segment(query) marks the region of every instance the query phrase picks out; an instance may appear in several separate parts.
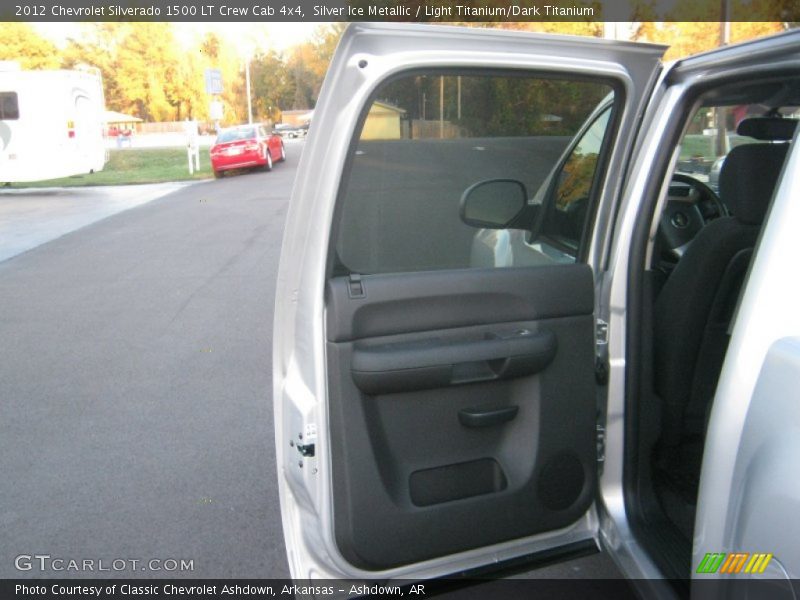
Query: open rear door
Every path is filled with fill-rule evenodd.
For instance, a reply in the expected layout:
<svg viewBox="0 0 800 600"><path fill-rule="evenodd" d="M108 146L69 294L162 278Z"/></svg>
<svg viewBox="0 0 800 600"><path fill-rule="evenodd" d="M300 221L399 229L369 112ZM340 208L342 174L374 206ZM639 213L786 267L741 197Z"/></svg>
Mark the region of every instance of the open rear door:
<svg viewBox="0 0 800 600"><path fill-rule="evenodd" d="M297 176L282 249L276 304L274 359L275 424L282 516L292 576L411 578L441 576L527 554L595 543L596 523L592 506L597 492L595 338L595 281L612 207L620 187L629 147L664 48L598 40L440 27L354 24L345 33L323 86Z"/></svg>

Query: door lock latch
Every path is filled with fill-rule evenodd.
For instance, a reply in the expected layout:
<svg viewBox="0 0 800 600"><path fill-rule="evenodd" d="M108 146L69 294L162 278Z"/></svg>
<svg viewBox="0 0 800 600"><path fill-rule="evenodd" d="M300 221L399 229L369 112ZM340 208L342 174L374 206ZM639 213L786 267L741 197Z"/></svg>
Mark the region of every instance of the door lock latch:
<svg viewBox="0 0 800 600"><path fill-rule="evenodd" d="M365 286L360 274L354 273L350 273L348 280L348 294L350 298L364 298L366 295Z"/></svg>
<svg viewBox="0 0 800 600"><path fill-rule="evenodd" d="M312 444L297 444L297 448L300 453L304 457L315 457L315 444L311 443Z"/></svg>

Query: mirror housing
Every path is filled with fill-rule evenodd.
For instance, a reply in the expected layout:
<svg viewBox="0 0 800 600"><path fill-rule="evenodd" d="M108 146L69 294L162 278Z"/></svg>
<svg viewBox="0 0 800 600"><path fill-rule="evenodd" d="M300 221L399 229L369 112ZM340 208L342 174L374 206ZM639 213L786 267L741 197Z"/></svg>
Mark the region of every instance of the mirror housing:
<svg viewBox="0 0 800 600"><path fill-rule="evenodd" d="M528 205L528 194L523 182L513 179L490 179L475 183L465 190L461 198L459 211L461 220L466 224L476 228L505 229L513 226L520 216L525 212Z"/></svg>

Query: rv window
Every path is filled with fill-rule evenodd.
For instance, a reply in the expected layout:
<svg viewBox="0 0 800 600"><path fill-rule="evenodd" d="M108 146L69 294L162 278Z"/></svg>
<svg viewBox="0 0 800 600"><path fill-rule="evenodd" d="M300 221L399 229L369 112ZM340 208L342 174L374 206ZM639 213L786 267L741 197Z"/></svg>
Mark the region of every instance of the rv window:
<svg viewBox="0 0 800 600"><path fill-rule="evenodd" d="M15 120L19 118L18 99L16 92L0 92L0 120Z"/></svg>

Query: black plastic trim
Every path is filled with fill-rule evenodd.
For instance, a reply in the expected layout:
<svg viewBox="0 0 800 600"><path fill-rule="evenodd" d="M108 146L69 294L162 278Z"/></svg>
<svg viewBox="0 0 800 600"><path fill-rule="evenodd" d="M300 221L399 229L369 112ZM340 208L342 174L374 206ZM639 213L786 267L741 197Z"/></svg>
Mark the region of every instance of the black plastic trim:
<svg viewBox="0 0 800 600"><path fill-rule="evenodd" d="M376 394L425 389L450 385L515 378L534 374L545 368L554 359L557 348L557 340L553 332L543 331L535 333L524 330L517 335L505 338L495 337L462 341L449 341L434 337L406 343L373 344L354 348L351 371L353 379L359 389L367 394Z"/></svg>
<svg viewBox="0 0 800 600"><path fill-rule="evenodd" d="M476 428L481 427L489 427L505 423L514 419L517 415L519 411L519 407L515 405L513 406L485 409L462 409L459 413L459 421L463 426Z"/></svg>
<svg viewBox="0 0 800 600"><path fill-rule="evenodd" d="M582 263L550 266L491 269L468 269L362 276L361 280L365 294L365 298L351 298L348 292L348 277L338 277L328 281L326 292L326 317L327 339L333 343L390 335L485 324L494 324L592 314L594 309L592 268Z"/></svg>

